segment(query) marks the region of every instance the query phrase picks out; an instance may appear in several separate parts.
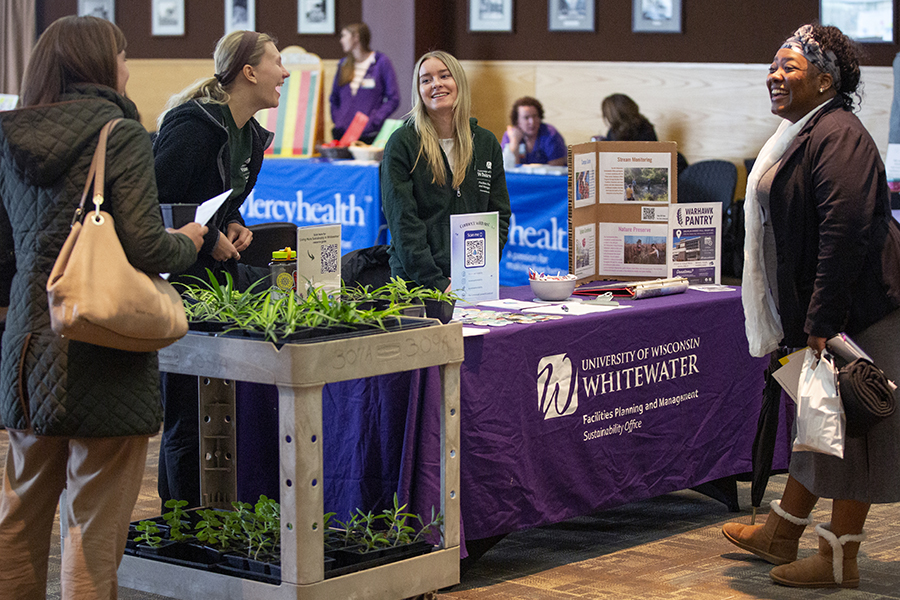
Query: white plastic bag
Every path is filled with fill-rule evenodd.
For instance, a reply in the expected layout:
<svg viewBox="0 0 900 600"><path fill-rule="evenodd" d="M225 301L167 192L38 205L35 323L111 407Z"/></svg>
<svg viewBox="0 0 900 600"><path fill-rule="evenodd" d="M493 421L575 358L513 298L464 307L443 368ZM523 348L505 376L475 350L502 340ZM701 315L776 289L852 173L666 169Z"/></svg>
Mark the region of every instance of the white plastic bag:
<svg viewBox="0 0 900 600"><path fill-rule="evenodd" d="M797 434L793 446L793 451L812 451L833 455L843 459L845 429L846 425L845 415L836 386L836 369L829 354L824 353L821 360L817 359L814 350L806 349L798 386L797 421Z"/></svg>

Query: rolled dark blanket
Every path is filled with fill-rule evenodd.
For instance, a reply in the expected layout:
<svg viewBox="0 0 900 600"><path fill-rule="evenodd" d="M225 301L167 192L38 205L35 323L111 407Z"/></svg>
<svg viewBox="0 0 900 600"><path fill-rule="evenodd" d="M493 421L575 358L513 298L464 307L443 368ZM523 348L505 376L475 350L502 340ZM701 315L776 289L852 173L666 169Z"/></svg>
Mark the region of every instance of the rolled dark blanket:
<svg viewBox="0 0 900 600"><path fill-rule="evenodd" d="M850 435L863 433L880 420L894 413L895 407L895 397L887 378L882 371L869 361L863 358L857 358L840 369L838 377L839 391L846 415L848 430Z"/></svg>

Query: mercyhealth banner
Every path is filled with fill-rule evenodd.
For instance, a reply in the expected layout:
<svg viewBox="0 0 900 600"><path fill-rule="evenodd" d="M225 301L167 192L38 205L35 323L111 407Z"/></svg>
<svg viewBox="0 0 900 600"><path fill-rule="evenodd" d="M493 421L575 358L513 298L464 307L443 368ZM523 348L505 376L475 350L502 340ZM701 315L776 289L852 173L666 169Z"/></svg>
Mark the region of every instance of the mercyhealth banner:
<svg viewBox="0 0 900 600"><path fill-rule="evenodd" d="M377 165L342 161L330 162L292 158L275 158L265 157L255 189L239 209L247 226L271 222L289 222L301 226L309 225L342 224L341 255L356 249L375 245L385 221L381 206Z"/></svg>

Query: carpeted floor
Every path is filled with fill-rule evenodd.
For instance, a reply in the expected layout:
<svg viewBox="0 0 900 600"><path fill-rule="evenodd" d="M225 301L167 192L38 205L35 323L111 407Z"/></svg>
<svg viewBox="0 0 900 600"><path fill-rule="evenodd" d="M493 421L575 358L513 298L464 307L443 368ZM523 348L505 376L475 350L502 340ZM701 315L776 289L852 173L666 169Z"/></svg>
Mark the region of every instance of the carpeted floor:
<svg viewBox="0 0 900 600"><path fill-rule="evenodd" d="M773 585L768 576L770 565L738 550L721 537L720 526L730 520L750 521L749 512L729 513L723 504L692 491L682 491L549 526L511 534L486 553L465 572L459 585L436 594L439 600L592 600L596 599L637 600L812 599L832 597L849 600L900 599L900 512L897 505L873 505L867 524L868 540L861 547L860 568L863 581L858 590L799 590ZM151 441L144 484L134 514L135 520L160 514L155 479L158 436ZM59 530L55 532L47 599L59 599ZM120 600L163 600L160 596L120 587ZM780 496L786 475L771 478L763 505ZM801 540L801 556L812 553L818 541L809 527ZM822 500L812 515L816 522L829 520L830 502ZM739 490L741 507L749 507L749 484L740 483ZM0 455L5 457L7 436L0 431Z"/></svg>

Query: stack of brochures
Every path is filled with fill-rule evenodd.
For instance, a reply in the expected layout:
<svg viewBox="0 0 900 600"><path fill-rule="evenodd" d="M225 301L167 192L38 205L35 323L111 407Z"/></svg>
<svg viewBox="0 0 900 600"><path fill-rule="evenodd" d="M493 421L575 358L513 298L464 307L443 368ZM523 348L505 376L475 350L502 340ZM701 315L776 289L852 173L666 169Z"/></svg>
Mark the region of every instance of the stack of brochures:
<svg viewBox="0 0 900 600"><path fill-rule="evenodd" d="M688 279L680 277L642 281L611 283L593 283L580 286L574 290L573 294L579 296L595 296L611 292L614 297L637 299L648 298L683 293L688 289L689 285Z"/></svg>

